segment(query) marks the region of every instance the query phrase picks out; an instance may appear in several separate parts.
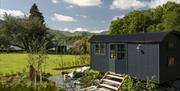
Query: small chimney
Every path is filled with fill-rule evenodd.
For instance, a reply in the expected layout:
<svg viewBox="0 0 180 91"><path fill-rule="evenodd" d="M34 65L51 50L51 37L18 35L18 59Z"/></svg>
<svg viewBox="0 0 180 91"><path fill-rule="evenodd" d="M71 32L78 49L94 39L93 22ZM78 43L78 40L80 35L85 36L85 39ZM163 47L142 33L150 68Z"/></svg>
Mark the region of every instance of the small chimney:
<svg viewBox="0 0 180 91"><path fill-rule="evenodd" d="M143 27L143 31L141 32L145 33L149 31L145 30L147 29Z"/></svg>

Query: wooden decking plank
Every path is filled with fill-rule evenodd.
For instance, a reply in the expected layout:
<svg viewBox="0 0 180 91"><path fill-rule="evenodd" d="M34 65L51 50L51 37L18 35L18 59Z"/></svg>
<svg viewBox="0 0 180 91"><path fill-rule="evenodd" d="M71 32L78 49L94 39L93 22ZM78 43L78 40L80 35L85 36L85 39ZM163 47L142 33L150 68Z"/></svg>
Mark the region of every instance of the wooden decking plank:
<svg viewBox="0 0 180 91"><path fill-rule="evenodd" d="M107 75L106 76L114 78L123 80L125 78L123 77L116 76L114 75L109 74Z"/></svg>
<svg viewBox="0 0 180 91"><path fill-rule="evenodd" d="M103 81L110 82L111 83L120 85L122 83L120 82L119 82L107 79L103 79Z"/></svg>
<svg viewBox="0 0 180 91"><path fill-rule="evenodd" d="M117 74L113 72L109 72L109 74L110 74L122 77L126 75L123 74Z"/></svg>
<svg viewBox="0 0 180 91"><path fill-rule="evenodd" d="M113 90L106 88L99 88L95 91L113 91Z"/></svg>
<svg viewBox="0 0 180 91"><path fill-rule="evenodd" d="M100 84L100 86L104 87L115 90L119 90L118 89L117 87L114 87L110 85L104 84Z"/></svg>

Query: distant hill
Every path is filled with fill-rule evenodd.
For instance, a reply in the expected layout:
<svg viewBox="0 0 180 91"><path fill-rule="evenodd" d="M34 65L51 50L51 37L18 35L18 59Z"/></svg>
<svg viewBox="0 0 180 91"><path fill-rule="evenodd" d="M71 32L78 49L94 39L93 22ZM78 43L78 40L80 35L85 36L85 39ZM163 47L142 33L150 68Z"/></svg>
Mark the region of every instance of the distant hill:
<svg viewBox="0 0 180 91"><path fill-rule="evenodd" d="M54 36L59 36L60 37L61 36L63 38L67 37L80 36L91 36L97 34L108 34L108 32L106 31L104 31L100 33L94 33L82 31L77 31L72 33L72 32L65 31L55 30L47 30L51 33L56 35Z"/></svg>
<svg viewBox="0 0 180 91"><path fill-rule="evenodd" d="M48 30L48 32L54 35L54 39L60 42L63 42L64 44L64 42L68 44L72 44L76 41L82 39L86 37L87 38L89 38L94 35L105 34L109 33L106 31L105 31L101 33L94 33L78 31L72 33L72 32L65 31L53 30Z"/></svg>
<svg viewBox="0 0 180 91"><path fill-rule="evenodd" d="M55 30L51 30L51 29L47 31L55 36L55 39L59 40L64 39L66 38L66 34L65 36L61 31Z"/></svg>
<svg viewBox="0 0 180 91"><path fill-rule="evenodd" d="M108 31L104 31L99 34L108 34Z"/></svg>
<svg viewBox="0 0 180 91"><path fill-rule="evenodd" d="M77 36L90 36L96 34L96 33L85 32L83 31L84 32L78 31L72 33L72 32L63 31L59 31L68 37Z"/></svg>

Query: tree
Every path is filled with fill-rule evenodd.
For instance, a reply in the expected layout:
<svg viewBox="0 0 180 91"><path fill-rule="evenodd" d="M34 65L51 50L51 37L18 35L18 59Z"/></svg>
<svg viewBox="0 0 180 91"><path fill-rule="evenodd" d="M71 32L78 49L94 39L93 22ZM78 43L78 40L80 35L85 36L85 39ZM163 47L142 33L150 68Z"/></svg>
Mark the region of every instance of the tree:
<svg viewBox="0 0 180 91"><path fill-rule="evenodd" d="M34 3L30 10L30 14L29 19L36 18L37 18L41 21L42 25L45 21L44 20L44 18L42 14L39 10L37 5Z"/></svg>
<svg viewBox="0 0 180 91"><path fill-rule="evenodd" d="M149 11L145 11L141 10L143 11L136 11L129 13L126 17L125 15L124 29L125 33L131 33L142 32L146 31L148 26L151 25L152 21L150 17L150 15Z"/></svg>
<svg viewBox="0 0 180 91"><path fill-rule="evenodd" d="M6 37L7 37L12 41L11 45L14 45L19 47L23 49L27 52L37 52L39 51L41 46L45 44L43 43L47 43L46 48L49 46L53 37L53 35L47 32L47 28L48 29L44 23L44 19L42 15L42 13L40 13L36 4L33 4L32 8L30 10L30 16L28 17L22 18L18 18L7 15L5 15L5 19L3 25L4 29L5 27Z"/></svg>
<svg viewBox="0 0 180 91"><path fill-rule="evenodd" d="M170 30L180 31L180 18L179 20L180 14L180 4L177 4L173 2L168 2L167 4L163 5L164 13L163 17L162 18L163 21L162 24L164 28L164 31L172 31Z"/></svg>
<svg viewBox="0 0 180 91"><path fill-rule="evenodd" d="M4 24L3 24L5 28L6 37L8 37L12 41L11 45L14 45L24 49L25 51L30 52L37 52L43 43L49 39L48 34L46 31L46 29L47 29L45 25L40 22L38 18L33 18L29 20L28 18L23 18L21 19L9 16L5 16Z"/></svg>
<svg viewBox="0 0 180 91"><path fill-rule="evenodd" d="M109 29L109 34L113 34L111 35L116 34L123 34L124 33L123 28L123 22L124 24L123 19L117 18L117 19L112 21L110 26Z"/></svg>
<svg viewBox="0 0 180 91"><path fill-rule="evenodd" d="M109 29L109 33L112 34L118 34L131 33L144 32L142 31L154 32L167 31L171 31L175 30L176 31L180 31L180 19L178 19L180 16L180 4L177 4L173 2L167 2L167 3L161 6L159 6L153 9L143 10L138 10L131 12L124 17L125 18L114 20L112 21L110 26Z"/></svg>

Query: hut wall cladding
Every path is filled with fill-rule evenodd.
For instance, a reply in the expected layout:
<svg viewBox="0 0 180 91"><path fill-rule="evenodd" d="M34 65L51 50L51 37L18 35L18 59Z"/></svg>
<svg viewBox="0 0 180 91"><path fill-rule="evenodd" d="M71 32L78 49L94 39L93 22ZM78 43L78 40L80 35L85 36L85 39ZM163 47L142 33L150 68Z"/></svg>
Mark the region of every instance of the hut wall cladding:
<svg viewBox="0 0 180 91"><path fill-rule="evenodd" d="M141 49L143 50L144 54L142 54L138 52L137 53L136 47L139 45L137 44L128 44L128 73L133 76L137 77L138 79L140 78L142 80L146 80L148 77L149 79L154 76L157 83L158 82L159 84L159 44L141 44L142 48Z"/></svg>
<svg viewBox="0 0 180 91"><path fill-rule="evenodd" d="M105 49L105 55L96 55L95 52L95 44L97 43L92 43L91 46L91 60L90 58L91 62L91 67L96 70L101 70L101 72L105 72L109 70L108 68L109 58L107 53L109 53L109 51L107 45L106 43L105 46L106 44Z"/></svg>
<svg viewBox="0 0 180 91"><path fill-rule="evenodd" d="M123 35L97 35L93 36L90 40L91 44L91 65L92 69L94 69L98 70L102 72L111 71L113 71L117 73L126 73L135 77L140 80L147 80L148 77L149 79L154 76L156 83L161 83L173 80L180 78L180 32L174 31L170 32L160 32L142 33ZM121 43L125 44L126 48L126 60L110 60L110 47L109 49L111 43ZM106 55L95 55L95 48L96 50L95 44L98 43L106 43ZM138 45L141 45L140 51L141 49L144 53L139 52ZM170 43L171 47L167 47ZM173 47L171 46L174 45Z"/></svg>
<svg viewBox="0 0 180 91"><path fill-rule="evenodd" d="M175 79L180 77L180 37L178 37L174 35L168 35L161 44L160 47L160 81L161 81L160 83L171 80L175 80ZM171 66L168 66L168 57L171 57L169 56L175 57L175 65ZM168 41L169 41L172 40L176 42L175 48L173 48L169 49L168 46Z"/></svg>

